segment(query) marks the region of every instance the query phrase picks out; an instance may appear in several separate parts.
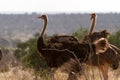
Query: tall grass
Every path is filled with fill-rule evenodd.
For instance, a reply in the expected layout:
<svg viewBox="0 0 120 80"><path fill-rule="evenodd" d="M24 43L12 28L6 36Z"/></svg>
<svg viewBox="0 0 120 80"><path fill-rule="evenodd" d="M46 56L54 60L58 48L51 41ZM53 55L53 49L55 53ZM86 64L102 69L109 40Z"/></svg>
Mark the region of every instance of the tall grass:
<svg viewBox="0 0 120 80"><path fill-rule="evenodd" d="M33 70L31 69L27 69L25 70L21 68L23 67L17 66L15 67L9 67L9 70L5 72L0 72L0 80L67 80L68 76L68 74L64 73L59 70L55 71L54 76L51 76L51 74L46 74L46 76L43 76L45 77L38 75L36 78L36 75L35 75ZM93 67L89 67L91 66L87 67L87 69L84 69L85 74L79 75L78 73L78 79L81 80L86 80L85 75L87 75L88 80L104 80L102 79L101 78L101 74L100 72L97 68ZM109 80L120 80L120 69L113 71L115 70L109 69Z"/></svg>

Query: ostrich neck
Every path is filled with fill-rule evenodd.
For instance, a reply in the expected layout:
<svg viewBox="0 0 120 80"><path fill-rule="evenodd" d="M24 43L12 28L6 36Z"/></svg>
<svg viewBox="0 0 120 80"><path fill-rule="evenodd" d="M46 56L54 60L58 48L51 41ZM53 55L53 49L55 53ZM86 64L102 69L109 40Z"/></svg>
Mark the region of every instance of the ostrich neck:
<svg viewBox="0 0 120 80"><path fill-rule="evenodd" d="M44 26L41 34L37 41L37 47L39 52L40 52L43 50L41 49L46 47L46 46L43 39L43 35L45 31L47 24L47 19L44 19ZM43 55L42 52L41 54Z"/></svg>
<svg viewBox="0 0 120 80"><path fill-rule="evenodd" d="M44 26L42 31L41 36L42 37L46 29L47 23L47 18L45 18L44 21Z"/></svg>
<svg viewBox="0 0 120 80"><path fill-rule="evenodd" d="M92 21L89 33L88 35L90 35L92 32L95 26L96 17L95 19L95 16L92 20Z"/></svg>

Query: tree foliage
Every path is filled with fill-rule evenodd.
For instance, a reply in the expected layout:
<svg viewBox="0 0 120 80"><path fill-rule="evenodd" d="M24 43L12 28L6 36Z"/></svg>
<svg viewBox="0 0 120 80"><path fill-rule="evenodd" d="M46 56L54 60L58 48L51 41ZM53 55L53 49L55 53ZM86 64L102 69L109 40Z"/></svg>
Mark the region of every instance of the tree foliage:
<svg viewBox="0 0 120 80"><path fill-rule="evenodd" d="M14 53L14 55L15 55L17 59L21 61L24 67L27 67L32 68L36 71L43 70L41 69L48 68L48 66L47 66L45 61L43 57L39 54L36 47L37 39L38 36L34 35L36 36L32 38L25 42L20 42L17 44L17 48Z"/></svg>
<svg viewBox="0 0 120 80"><path fill-rule="evenodd" d="M120 48L120 30L119 30L113 34L110 35L109 43L110 41L110 43L115 45Z"/></svg>
<svg viewBox="0 0 120 80"><path fill-rule="evenodd" d="M83 38L88 32L89 31L85 28L81 28L83 27L79 28L75 33L74 31L73 36L77 37L79 40L83 39Z"/></svg>

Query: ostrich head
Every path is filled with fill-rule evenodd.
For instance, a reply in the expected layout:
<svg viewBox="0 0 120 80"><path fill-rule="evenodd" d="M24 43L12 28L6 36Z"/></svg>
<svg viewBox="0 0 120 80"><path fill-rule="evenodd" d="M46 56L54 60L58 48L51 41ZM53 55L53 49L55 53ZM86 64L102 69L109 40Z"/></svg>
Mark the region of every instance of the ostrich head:
<svg viewBox="0 0 120 80"><path fill-rule="evenodd" d="M48 20L47 15L42 15L37 18L39 18L44 20L44 26L40 36L42 37L46 29L47 24Z"/></svg>
<svg viewBox="0 0 120 80"><path fill-rule="evenodd" d="M46 20L47 19L47 15L42 15L37 18L40 18Z"/></svg>
<svg viewBox="0 0 120 80"><path fill-rule="evenodd" d="M92 12L90 20L91 19L96 18L96 14L94 12L93 14Z"/></svg>

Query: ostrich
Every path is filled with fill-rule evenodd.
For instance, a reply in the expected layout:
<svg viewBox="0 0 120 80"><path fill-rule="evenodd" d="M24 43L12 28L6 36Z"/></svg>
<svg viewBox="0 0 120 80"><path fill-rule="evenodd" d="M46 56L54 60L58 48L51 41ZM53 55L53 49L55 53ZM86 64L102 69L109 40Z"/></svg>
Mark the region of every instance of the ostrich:
<svg viewBox="0 0 120 80"><path fill-rule="evenodd" d="M92 63L89 65L93 65L96 66L101 70L104 80L108 80L108 68L110 64L113 69L117 69L119 65L119 59L117 53L119 53L120 55L120 49L115 46L111 44L109 44L109 46L106 51L107 52L103 52L103 53L98 55L94 55L90 58ZM93 32L94 26L95 28L95 25L96 21L95 23L96 18L95 20L96 15L94 12L92 15L92 24L90 28L89 34L85 36L82 43L87 43L88 42L93 43L97 40L101 38L106 38L108 41L110 33L105 30L98 32ZM99 56L99 61L98 59ZM89 60L88 62L90 63Z"/></svg>
<svg viewBox="0 0 120 80"><path fill-rule="evenodd" d="M120 49L115 46L108 43L109 47L108 45L108 48L105 49L107 49L106 52L103 52L97 55L93 55L90 59L91 62L89 62L89 60L86 62L87 64L95 66L99 68L102 73L104 80L108 80L108 70L109 66L113 68L111 69L117 69L119 65L119 61L120 57L119 55L120 53ZM82 43L84 43L88 42L93 43L97 41L98 39L102 38L106 38L108 41L109 37L109 33L105 30L98 32L94 32L90 34L92 35L88 35L90 36L86 38L86 36L84 39Z"/></svg>
<svg viewBox="0 0 120 80"><path fill-rule="evenodd" d="M74 56L71 51L67 50L68 49L60 50L59 50L50 46L49 43L47 46L44 42L43 37L47 24L47 16L45 15L41 15L43 16L37 17L43 19L44 21L44 26L42 32L38 38L37 43L37 49L45 59L47 62L49 67L53 68L57 68L64 64L64 63L69 61L71 57L72 59Z"/></svg>

